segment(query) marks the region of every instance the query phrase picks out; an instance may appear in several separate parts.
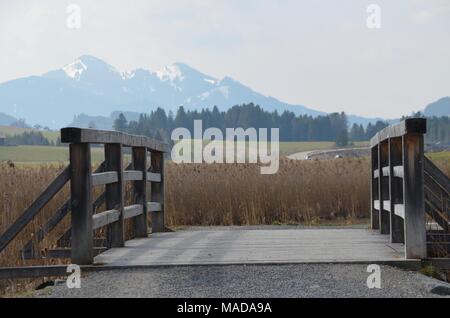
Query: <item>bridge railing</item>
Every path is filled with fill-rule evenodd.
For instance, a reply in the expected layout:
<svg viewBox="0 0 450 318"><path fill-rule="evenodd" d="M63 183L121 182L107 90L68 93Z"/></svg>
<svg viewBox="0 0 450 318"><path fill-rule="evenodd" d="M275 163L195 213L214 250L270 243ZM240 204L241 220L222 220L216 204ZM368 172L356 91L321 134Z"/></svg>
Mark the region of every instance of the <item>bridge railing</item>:
<svg viewBox="0 0 450 318"><path fill-rule="evenodd" d="M164 154L168 149L165 143L146 137L125 134L120 132L75 128L62 128L61 133L61 142L69 144L70 164L47 188L33 203L0 237L0 252L6 248L9 244L56 194L70 181L70 199L61 206L48 221L34 236L35 241L39 242L71 211L71 229L66 233L70 240L71 249L53 250L45 257L67 257L67 251L73 263L81 265L92 265L95 254L94 230L107 226L106 244L108 248L115 247L123 247L125 243L125 234L124 223L126 219L134 218L134 237L148 237L148 214L151 213L152 233L161 232L165 230L164 205ZM92 172L91 149L92 144L104 144L105 160L96 171ZM132 205L124 206L126 181L133 181ZM32 239L22 249L23 258L34 258ZM124 147L131 148L131 165L124 167ZM92 196L93 188L98 186L105 186L105 192L94 201ZM93 212L104 203L107 211L97 213ZM147 184L151 182L150 191L147 191Z"/></svg>
<svg viewBox="0 0 450 318"><path fill-rule="evenodd" d="M410 259L422 259L427 257L427 242L425 218L424 181L424 135L426 131L426 119L418 118L411 118L386 128L371 139L371 159L372 163L371 176L371 221L372 229L380 230L381 234L390 235L392 243L404 243L405 249L405 258Z"/></svg>

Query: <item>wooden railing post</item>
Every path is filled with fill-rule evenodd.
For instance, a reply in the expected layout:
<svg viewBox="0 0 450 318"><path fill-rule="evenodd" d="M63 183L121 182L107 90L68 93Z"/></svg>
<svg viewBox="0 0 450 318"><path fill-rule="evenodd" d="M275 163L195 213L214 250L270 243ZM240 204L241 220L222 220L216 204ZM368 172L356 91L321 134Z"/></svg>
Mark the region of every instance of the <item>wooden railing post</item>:
<svg viewBox="0 0 450 318"><path fill-rule="evenodd" d="M70 169L71 177L70 181L71 189L71 204L72 218L71 216L72 230L71 255L72 263L80 265L88 265L93 263L93 225L91 187L92 183L91 178L92 171L91 164L90 144L86 143L72 143L70 146Z"/></svg>
<svg viewBox="0 0 450 318"><path fill-rule="evenodd" d="M419 259L427 257L426 230L425 217L424 186L424 172L423 168L424 160L424 138L422 134L405 134L403 137L403 155L404 181L403 185L405 218L405 251L407 259Z"/></svg>
<svg viewBox="0 0 450 318"><path fill-rule="evenodd" d="M105 171L117 171L118 180L116 183L106 184L105 191L106 210L118 210L120 213L119 220L108 225L107 230L107 241L108 247L123 247L125 242L124 227L124 193L123 170L123 150L121 144L104 144L105 158Z"/></svg>
<svg viewBox="0 0 450 318"><path fill-rule="evenodd" d="M391 236L391 243L404 243L404 222L402 217L396 215L395 210L395 205L403 205L403 179L395 176L394 167L400 167L403 165L402 146L402 138L390 138L389 141L389 182L391 221L391 228L390 232Z"/></svg>
<svg viewBox="0 0 450 318"><path fill-rule="evenodd" d="M144 147L132 147L132 158L134 169L138 171L142 171L143 175L143 179L138 181L134 181L134 203L139 204L143 206L143 213L134 219L134 228L136 237L148 237L148 216L147 193L147 149Z"/></svg>
<svg viewBox="0 0 450 318"><path fill-rule="evenodd" d="M164 198L164 154L161 152L151 151L151 172L155 173L159 173L161 176L161 180L159 183L151 182L151 202L157 202L161 204L161 211L152 211L152 233L164 232L165 228Z"/></svg>
<svg viewBox="0 0 450 318"><path fill-rule="evenodd" d="M376 178L374 174L378 169L378 145L372 147L371 152L371 209L371 227L374 231L379 229L379 219L380 219L378 207L375 206L375 201L379 200L379 192L378 178Z"/></svg>
<svg viewBox="0 0 450 318"><path fill-rule="evenodd" d="M378 180L379 184L379 203L380 207L379 211L380 221L380 230L381 234L390 234L390 218L389 206L385 206L387 201L389 200L389 188L388 177L384 176L383 169L388 164L389 156L388 152L389 150L388 145L388 141L387 140L383 141L380 141L378 149L378 166L379 176Z"/></svg>

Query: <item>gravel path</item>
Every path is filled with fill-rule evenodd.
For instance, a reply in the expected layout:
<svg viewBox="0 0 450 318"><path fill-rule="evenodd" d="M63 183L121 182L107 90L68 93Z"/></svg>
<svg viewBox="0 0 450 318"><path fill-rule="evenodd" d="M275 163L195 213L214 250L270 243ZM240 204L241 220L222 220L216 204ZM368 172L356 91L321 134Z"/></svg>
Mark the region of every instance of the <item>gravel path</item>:
<svg viewBox="0 0 450 318"><path fill-rule="evenodd" d="M369 275L366 265L299 264L301 265L241 266L210 266L168 267L91 273L82 276L81 289L67 289L65 282L61 282L54 287L49 287L35 292L35 297L152 297L196 297L200 298L217 297L276 297L428 297L440 297L430 291L437 286L445 286L439 289L450 291L450 285L431 279L416 272L406 271L386 266L381 266L381 289L369 289L365 283Z"/></svg>

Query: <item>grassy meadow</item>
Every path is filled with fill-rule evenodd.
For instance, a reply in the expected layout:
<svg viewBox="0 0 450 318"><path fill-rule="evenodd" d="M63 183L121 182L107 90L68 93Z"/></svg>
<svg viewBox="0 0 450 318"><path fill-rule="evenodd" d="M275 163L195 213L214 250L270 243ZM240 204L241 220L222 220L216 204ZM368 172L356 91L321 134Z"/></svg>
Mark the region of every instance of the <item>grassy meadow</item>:
<svg viewBox="0 0 450 318"><path fill-rule="evenodd" d="M27 128L8 126L4 126L0 125L0 135L12 136L15 135L21 134L25 132L38 131L42 133L44 137L48 139L51 143L51 141L56 142L57 138L61 135L59 131L46 131L36 130L32 128Z"/></svg>
<svg viewBox="0 0 450 318"><path fill-rule="evenodd" d="M0 162L13 161L14 163L25 164L67 163L69 158L69 152L68 147L40 146L33 146L24 145L20 146L0 146ZM280 156L287 156L299 152L303 152L317 150L335 149L335 142L280 142ZM93 162L98 162L102 160L103 156L103 148L92 147L92 158ZM356 143L355 146L365 146L365 143ZM7 127L14 129L22 129L24 128Z"/></svg>

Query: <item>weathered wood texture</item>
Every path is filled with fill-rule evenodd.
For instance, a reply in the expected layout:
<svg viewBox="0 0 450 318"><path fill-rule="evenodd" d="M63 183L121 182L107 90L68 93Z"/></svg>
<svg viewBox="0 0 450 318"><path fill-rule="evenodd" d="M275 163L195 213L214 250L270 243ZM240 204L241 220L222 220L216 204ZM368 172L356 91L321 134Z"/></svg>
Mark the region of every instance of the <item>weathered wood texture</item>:
<svg viewBox="0 0 450 318"><path fill-rule="evenodd" d="M61 129L61 141L64 143L86 143L109 144L122 144L123 146L136 147L143 147L162 152L167 152L168 148L167 144L144 136L140 136L130 135L115 131L106 131L89 129L75 128L70 127Z"/></svg>
<svg viewBox="0 0 450 318"><path fill-rule="evenodd" d="M151 211L152 219L152 232L155 233L160 232L164 232L165 228L164 200L164 154L161 152L157 152L153 151L151 154L151 172L154 173L159 174L161 178L160 182L155 182L151 183L151 201L160 204L160 211Z"/></svg>
<svg viewBox="0 0 450 318"><path fill-rule="evenodd" d="M124 247L125 237L123 212L124 204L124 193L123 170L123 153L121 144L105 144L105 167L107 170L114 171L117 175L117 181L118 182L106 185L105 192L106 210L115 210L119 212L117 221L109 224L107 229L108 247Z"/></svg>
<svg viewBox="0 0 450 318"><path fill-rule="evenodd" d="M378 150L378 166L379 176L378 180L380 200L380 207L379 212L380 222L379 220L381 234L390 234L390 221L389 204L384 205L386 201L389 201L389 177L387 177L382 173L385 166L389 164L389 144L387 140L386 140L379 143Z"/></svg>
<svg viewBox="0 0 450 318"><path fill-rule="evenodd" d="M92 264L93 260L93 233L92 200L91 195L92 181L90 144L81 143L74 143L70 145L71 197L71 207L72 215L71 219L72 227L72 248L71 252L73 264L84 265Z"/></svg>
<svg viewBox="0 0 450 318"><path fill-rule="evenodd" d="M142 212L134 218L134 223L135 237L148 237L148 221L147 198L147 154L147 149L140 147L134 147L132 150L132 158L133 166L135 170L140 172L140 179L133 181L133 191L134 203L141 206Z"/></svg>
<svg viewBox="0 0 450 318"><path fill-rule="evenodd" d="M381 234L390 234L391 243L405 243L405 258L410 259L423 258L427 256L425 216L424 181L424 162L423 135L426 131L426 120L421 118L412 118L386 128L374 136L371 141L372 149L372 167L371 171L372 191L372 229L380 229Z"/></svg>
<svg viewBox="0 0 450 318"><path fill-rule="evenodd" d="M126 242L126 247L121 249L112 249L101 254L95 258L95 262L110 266L179 265L220 264L300 263L315 262L354 262L361 261L374 262L399 260L403 258L404 252L402 244L391 244L387 236L383 236L374 231L358 229L262 229L238 228L234 227L216 229L206 228L168 233L153 233L149 239L138 239Z"/></svg>
<svg viewBox="0 0 450 318"><path fill-rule="evenodd" d="M397 124L389 126L378 133L371 139L371 147L375 146L379 143L388 139L391 138L401 137L407 134L419 134L424 135L427 131L426 119L422 118L409 118Z"/></svg>
<svg viewBox="0 0 450 318"><path fill-rule="evenodd" d="M62 187L66 184L70 177L70 171L68 166L47 188L41 195L38 199L36 199L26 211L14 222L12 226L8 228L4 234L0 238L0 252L8 246L8 245L19 233L39 212L56 194Z"/></svg>
<svg viewBox="0 0 450 318"><path fill-rule="evenodd" d="M396 206L403 205L403 172L402 137L394 138L389 139L389 186L390 208L390 227L391 242L396 243L404 243L404 219L396 213ZM400 165L402 173L402 178L398 177L399 165Z"/></svg>
<svg viewBox="0 0 450 318"><path fill-rule="evenodd" d="M379 208L380 210L379 203L377 207L375 202L379 202L379 197L378 176L378 145L373 147L371 151L371 160L372 164L371 175L371 228L374 230L378 230L380 227L379 218Z"/></svg>
<svg viewBox="0 0 450 318"><path fill-rule="evenodd" d="M415 134L408 134L403 137L403 153L404 181L403 186L405 217L405 246L406 258L427 258L426 234L425 215L423 163L424 161L424 140L423 135Z"/></svg>

